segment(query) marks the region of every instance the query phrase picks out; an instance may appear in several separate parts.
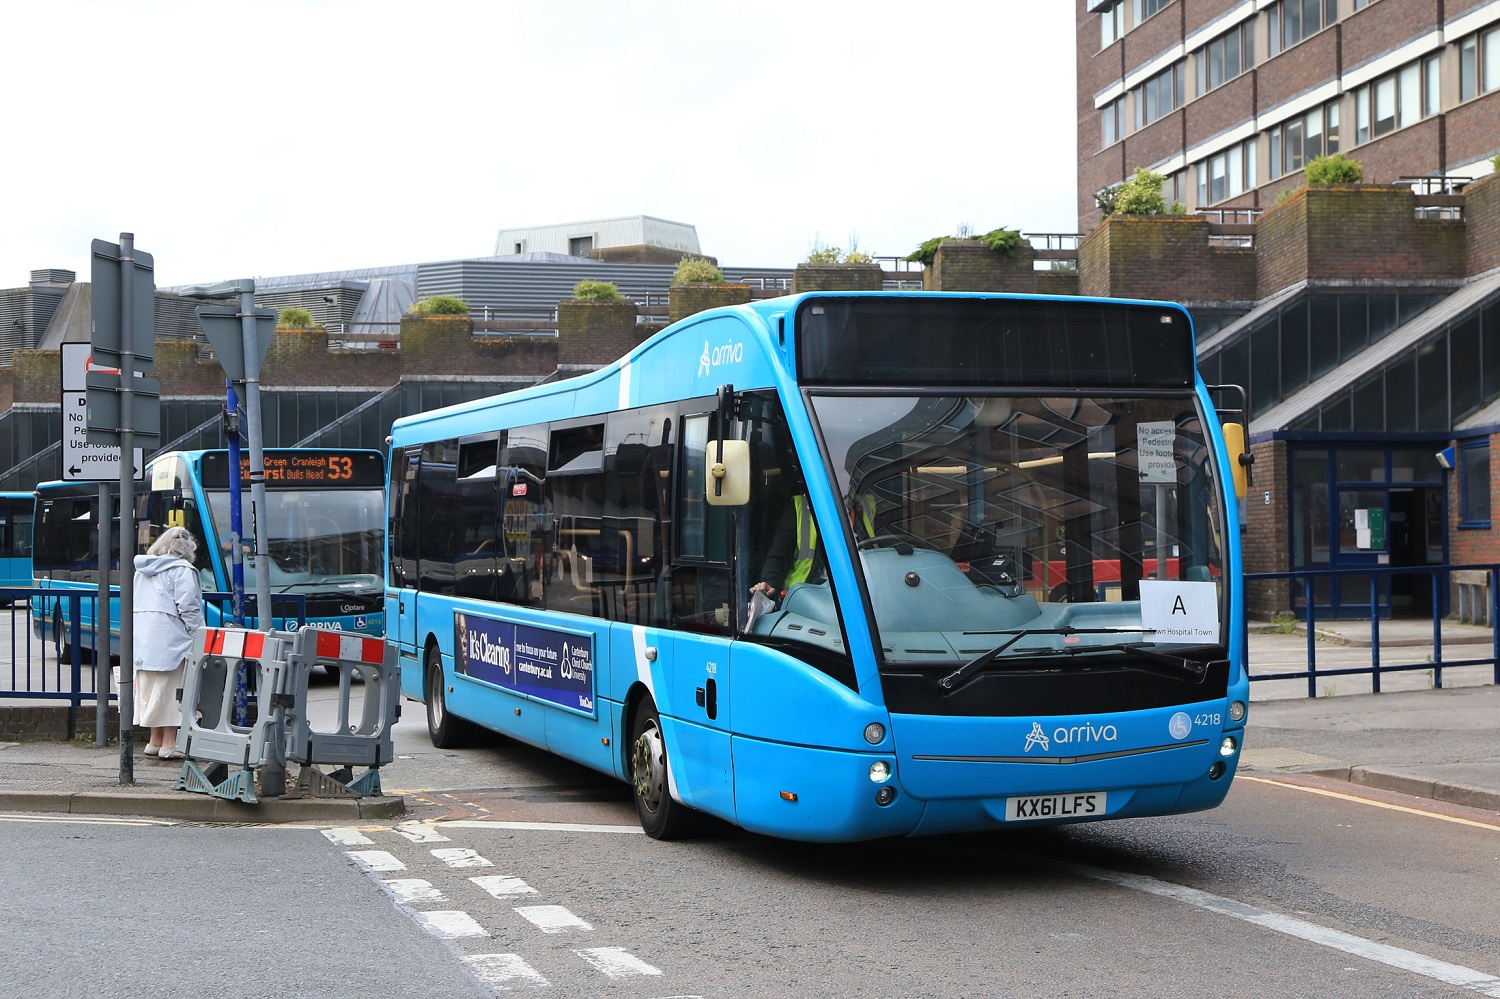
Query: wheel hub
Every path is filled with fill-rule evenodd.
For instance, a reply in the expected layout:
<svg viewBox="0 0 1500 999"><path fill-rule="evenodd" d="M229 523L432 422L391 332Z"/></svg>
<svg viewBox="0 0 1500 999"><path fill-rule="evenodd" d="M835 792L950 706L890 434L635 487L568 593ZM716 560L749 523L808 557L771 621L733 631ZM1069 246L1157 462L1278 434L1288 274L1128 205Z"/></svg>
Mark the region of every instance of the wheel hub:
<svg viewBox="0 0 1500 999"><path fill-rule="evenodd" d="M635 790L643 805L653 813L660 809L665 788L665 769L663 763L664 753L659 729L650 727L638 735L633 746L632 761L632 771Z"/></svg>

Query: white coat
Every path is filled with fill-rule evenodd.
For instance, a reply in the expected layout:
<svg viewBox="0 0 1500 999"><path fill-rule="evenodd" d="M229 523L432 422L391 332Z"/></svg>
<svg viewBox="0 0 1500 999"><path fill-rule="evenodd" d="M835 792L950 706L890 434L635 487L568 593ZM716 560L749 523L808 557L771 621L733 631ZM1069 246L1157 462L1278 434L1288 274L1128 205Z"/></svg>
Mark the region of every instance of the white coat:
<svg viewBox="0 0 1500 999"><path fill-rule="evenodd" d="M133 624L134 632L134 670L169 671L177 668L188 655L194 634L203 625L202 598L198 570L180 557L162 555L137 555L135 559Z"/></svg>

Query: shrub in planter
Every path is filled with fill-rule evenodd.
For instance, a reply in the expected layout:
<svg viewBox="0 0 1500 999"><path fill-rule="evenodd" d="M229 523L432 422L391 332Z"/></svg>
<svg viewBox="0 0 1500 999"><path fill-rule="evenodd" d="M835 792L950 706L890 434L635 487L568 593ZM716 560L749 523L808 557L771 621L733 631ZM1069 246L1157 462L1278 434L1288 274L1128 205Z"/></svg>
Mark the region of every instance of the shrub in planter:
<svg viewBox="0 0 1500 999"><path fill-rule="evenodd" d="M672 278L671 284L710 283L724 282L723 271L705 257L684 256L680 261Z"/></svg>
<svg viewBox="0 0 1500 999"><path fill-rule="evenodd" d="M409 309L410 314L425 316L468 316L470 311L466 303L455 296L438 295L424 298L413 303Z"/></svg>
<svg viewBox="0 0 1500 999"><path fill-rule="evenodd" d="M280 311L277 324L281 328L304 329L312 328L315 324L313 317L307 309L290 305Z"/></svg>
<svg viewBox="0 0 1500 999"><path fill-rule="evenodd" d="M594 280L583 280L574 285L573 298L578 301L597 302L622 300L623 298L617 287L613 282Z"/></svg>
<svg viewBox="0 0 1500 999"><path fill-rule="evenodd" d="M1310 184L1352 184L1362 181L1363 169L1359 162L1347 158L1341 153L1317 156L1307 163L1304 173L1305 180Z"/></svg>

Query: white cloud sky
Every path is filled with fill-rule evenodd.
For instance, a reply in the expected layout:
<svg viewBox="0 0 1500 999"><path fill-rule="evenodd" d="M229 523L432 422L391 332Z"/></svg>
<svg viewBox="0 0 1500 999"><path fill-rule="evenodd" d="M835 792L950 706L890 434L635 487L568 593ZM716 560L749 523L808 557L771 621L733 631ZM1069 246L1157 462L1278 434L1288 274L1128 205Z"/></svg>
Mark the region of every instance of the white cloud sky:
<svg viewBox="0 0 1500 999"><path fill-rule="evenodd" d="M794 266L816 240L893 256L966 223L981 232L1001 225L1037 233L1075 230L1076 120L1073 4L1062 0L943 0L729 4L714 0L423 0L273 0L217 2L55 0L6 11L7 51L0 68L10 142L5 158L7 209L0 231L0 288L23 286L33 268L62 267L89 279L89 240L133 232L138 247L154 254L158 286L488 255L500 228L642 214L695 225L703 251L730 265Z"/></svg>

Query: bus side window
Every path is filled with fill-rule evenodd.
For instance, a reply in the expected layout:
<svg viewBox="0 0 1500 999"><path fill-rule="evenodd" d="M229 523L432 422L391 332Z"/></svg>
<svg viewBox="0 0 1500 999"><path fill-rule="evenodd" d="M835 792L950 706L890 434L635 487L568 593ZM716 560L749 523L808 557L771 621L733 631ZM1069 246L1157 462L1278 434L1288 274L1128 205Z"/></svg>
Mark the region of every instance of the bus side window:
<svg viewBox="0 0 1500 999"><path fill-rule="evenodd" d="M494 600L508 598L498 590L499 541L497 468L498 446L496 438L492 436L486 439L463 442L459 447L455 504L455 587L457 595Z"/></svg>
<svg viewBox="0 0 1500 999"><path fill-rule="evenodd" d="M418 515L419 535L418 588L423 591L452 595L454 591L454 553L455 535L454 514L456 483L457 441L441 441L424 446L418 473Z"/></svg>
<svg viewBox="0 0 1500 999"><path fill-rule="evenodd" d="M711 417L707 414L684 418L682 444L678 457L678 551L673 563L670 586L673 624L685 630L714 634L729 634L732 622L731 582L728 561L728 521L730 508L710 506L706 498L706 483L702 458L709 439Z"/></svg>

